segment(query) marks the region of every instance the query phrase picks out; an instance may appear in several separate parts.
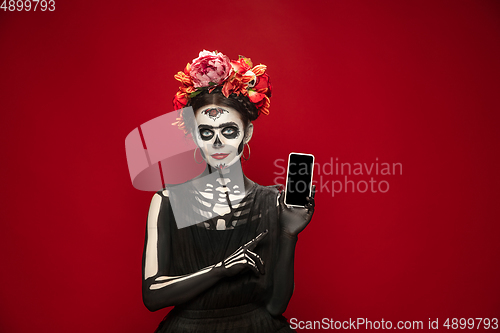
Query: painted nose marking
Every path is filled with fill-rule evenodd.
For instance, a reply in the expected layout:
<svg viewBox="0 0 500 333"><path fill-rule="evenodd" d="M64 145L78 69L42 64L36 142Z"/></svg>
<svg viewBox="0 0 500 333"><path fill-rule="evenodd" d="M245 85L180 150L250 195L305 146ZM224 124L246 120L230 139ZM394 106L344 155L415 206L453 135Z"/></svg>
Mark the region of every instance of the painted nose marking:
<svg viewBox="0 0 500 333"><path fill-rule="evenodd" d="M222 143L219 138L219 135L217 134L215 141L213 145L215 147L221 147L222 145Z"/></svg>

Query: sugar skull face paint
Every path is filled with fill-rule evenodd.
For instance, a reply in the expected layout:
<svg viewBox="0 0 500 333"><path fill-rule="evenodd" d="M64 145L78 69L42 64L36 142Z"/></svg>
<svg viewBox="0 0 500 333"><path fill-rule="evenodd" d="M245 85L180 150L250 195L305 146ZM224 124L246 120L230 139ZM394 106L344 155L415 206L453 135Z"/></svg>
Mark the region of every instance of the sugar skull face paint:
<svg viewBox="0 0 500 333"><path fill-rule="evenodd" d="M215 120L219 118L220 116L221 115L228 112L228 111L220 107L215 107L213 108L207 108L202 111L203 114L206 115L213 120Z"/></svg>
<svg viewBox="0 0 500 333"><path fill-rule="evenodd" d="M224 106L212 105L207 105L197 112L195 116L197 126L195 135L195 141L200 148L207 163L213 167L222 169L231 165L240 159L243 149L244 144L249 141L253 128L252 124L247 126L245 137L245 126L238 112L232 108Z"/></svg>

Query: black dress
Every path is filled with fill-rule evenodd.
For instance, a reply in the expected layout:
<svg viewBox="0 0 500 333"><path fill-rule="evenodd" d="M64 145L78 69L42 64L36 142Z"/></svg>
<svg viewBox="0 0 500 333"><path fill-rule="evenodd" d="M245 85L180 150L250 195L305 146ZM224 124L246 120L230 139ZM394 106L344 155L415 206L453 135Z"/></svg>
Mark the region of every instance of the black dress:
<svg viewBox="0 0 500 333"><path fill-rule="evenodd" d="M175 306L160 324L156 332L196 333L207 332L243 333L252 332L266 333L275 332L294 332L283 316L274 317L267 311L265 306L271 295L273 287L273 277L277 259L280 233L279 222L278 190L275 186L267 187L254 184L227 222L229 228L225 230L216 230L203 223L179 229L178 230L169 200L181 199L182 194L171 191L168 198L160 191L162 201L158 221L158 275L176 276L193 273L223 260L244 244L253 239L259 234L268 229L268 235L262 239L254 250L264 261L265 274L258 276L249 269L231 277L223 278L214 285L186 303ZM164 253L169 253L168 258Z"/></svg>

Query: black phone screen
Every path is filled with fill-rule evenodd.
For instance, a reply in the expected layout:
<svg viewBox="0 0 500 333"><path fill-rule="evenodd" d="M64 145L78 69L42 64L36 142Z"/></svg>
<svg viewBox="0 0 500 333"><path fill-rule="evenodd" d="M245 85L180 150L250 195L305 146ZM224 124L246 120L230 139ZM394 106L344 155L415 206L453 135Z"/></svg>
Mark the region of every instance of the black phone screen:
<svg viewBox="0 0 500 333"><path fill-rule="evenodd" d="M289 205L300 206L305 206L307 203L306 197L310 196L314 163L314 156L309 154L304 154L292 153L289 155L286 188L285 203Z"/></svg>

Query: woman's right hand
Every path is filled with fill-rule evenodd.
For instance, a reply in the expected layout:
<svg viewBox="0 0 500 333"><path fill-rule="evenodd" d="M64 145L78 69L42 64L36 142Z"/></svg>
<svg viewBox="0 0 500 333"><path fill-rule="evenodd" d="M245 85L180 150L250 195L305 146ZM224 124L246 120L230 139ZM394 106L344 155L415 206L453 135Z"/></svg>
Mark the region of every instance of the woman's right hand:
<svg viewBox="0 0 500 333"><path fill-rule="evenodd" d="M253 239L236 250L236 251L223 261L217 265L222 267L225 276L233 276L243 271L244 269L249 268L253 270L257 275L261 274L265 274L264 263L261 258L257 254L252 251L258 244L267 234L269 230L266 230Z"/></svg>

